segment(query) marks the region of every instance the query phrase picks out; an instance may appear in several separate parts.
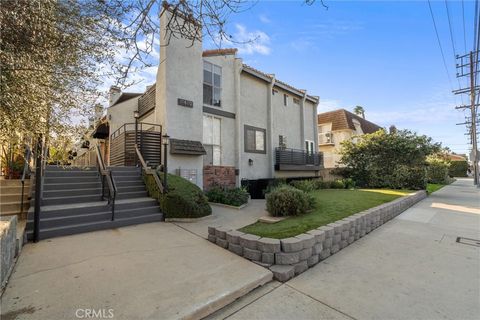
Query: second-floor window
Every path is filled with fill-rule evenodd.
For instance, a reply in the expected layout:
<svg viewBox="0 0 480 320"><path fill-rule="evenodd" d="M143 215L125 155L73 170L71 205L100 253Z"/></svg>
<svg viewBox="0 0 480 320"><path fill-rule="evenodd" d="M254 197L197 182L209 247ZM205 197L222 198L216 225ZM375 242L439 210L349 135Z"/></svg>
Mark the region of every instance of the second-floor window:
<svg viewBox="0 0 480 320"><path fill-rule="evenodd" d="M205 61L204 60L203 69L203 103L209 105L216 106L221 107L221 67L218 66Z"/></svg>
<svg viewBox="0 0 480 320"><path fill-rule="evenodd" d="M253 126L244 125L244 142L245 152L252 153L266 153L266 130L261 128L251 127Z"/></svg>

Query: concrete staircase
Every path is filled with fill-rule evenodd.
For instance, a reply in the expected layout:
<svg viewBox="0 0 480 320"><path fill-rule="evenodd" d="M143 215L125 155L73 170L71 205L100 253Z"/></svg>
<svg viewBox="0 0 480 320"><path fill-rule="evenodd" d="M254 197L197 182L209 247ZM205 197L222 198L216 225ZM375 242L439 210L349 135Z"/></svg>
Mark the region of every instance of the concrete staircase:
<svg viewBox="0 0 480 320"><path fill-rule="evenodd" d="M163 215L160 210L157 200L149 198L142 179L140 169L135 167L110 167L118 191L115 203L115 218L112 222L112 206L105 200L101 200L102 188L101 179L96 167L76 168L78 167L66 168L48 165L45 171L40 220L40 239L43 239L80 233L144 223L162 221ZM27 226L27 236L29 240L33 238L34 205L32 204L28 213Z"/></svg>
<svg viewBox="0 0 480 320"><path fill-rule="evenodd" d="M17 179L6 179L0 178L0 216L17 215L19 220L21 219L25 219L29 206L28 196L29 190L29 180L25 180L24 197L23 205L24 207L24 217L20 216L21 210L21 199L22 187L21 180Z"/></svg>

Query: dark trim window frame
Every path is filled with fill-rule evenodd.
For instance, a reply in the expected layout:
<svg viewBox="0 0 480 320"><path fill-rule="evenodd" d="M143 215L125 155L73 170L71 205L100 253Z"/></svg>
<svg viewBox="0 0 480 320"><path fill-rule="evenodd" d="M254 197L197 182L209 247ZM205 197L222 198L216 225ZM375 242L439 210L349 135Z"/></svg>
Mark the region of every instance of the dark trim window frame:
<svg viewBox="0 0 480 320"><path fill-rule="evenodd" d="M247 153L253 153L266 154L266 129L251 126L247 125L244 125L244 151ZM263 145L262 149L257 147L259 143ZM263 144L258 140L261 136L263 140Z"/></svg>
<svg viewBox="0 0 480 320"><path fill-rule="evenodd" d="M206 61L203 61L203 103L210 106L221 107L222 75L222 69L221 67Z"/></svg>

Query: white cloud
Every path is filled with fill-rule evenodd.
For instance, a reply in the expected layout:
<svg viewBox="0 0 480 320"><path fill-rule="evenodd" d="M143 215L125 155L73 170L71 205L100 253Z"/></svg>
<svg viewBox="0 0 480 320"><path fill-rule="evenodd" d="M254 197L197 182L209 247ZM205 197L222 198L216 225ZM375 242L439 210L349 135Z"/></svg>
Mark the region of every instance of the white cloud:
<svg viewBox="0 0 480 320"><path fill-rule="evenodd" d="M271 20L264 14L260 14L259 17L259 19L262 23L267 24L271 23Z"/></svg>
<svg viewBox="0 0 480 320"><path fill-rule="evenodd" d="M340 100L332 99L324 99L320 98L320 100L319 104L317 108L317 112L320 113L321 113L338 109L341 109L342 107L341 101Z"/></svg>
<svg viewBox="0 0 480 320"><path fill-rule="evenodd" d="M270 42L270 37L264 32L259 30L251 31L247 30L246 26L239 24L235 25L236 30L231 39L215 39L215 42L221 46L225 44L229 46L234 46L238 48L240 54L246 55L259 54L264 55L268 55L271 53Z"/></svg>

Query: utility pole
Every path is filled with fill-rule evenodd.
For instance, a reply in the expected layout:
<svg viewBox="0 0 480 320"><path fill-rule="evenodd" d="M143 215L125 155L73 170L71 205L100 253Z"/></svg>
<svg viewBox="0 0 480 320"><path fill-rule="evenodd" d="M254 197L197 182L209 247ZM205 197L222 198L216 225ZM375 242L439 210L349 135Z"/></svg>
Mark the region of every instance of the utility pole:
<svg viewBox="0 0 480 320"><path fill-rule="evenodd" d="M470 93L470 106L467 105L458 107L456 108L459 109L469 108L471 112L471 120L466 122L465 124L469 124L469 128L471 137L473 165L474 183L478 188L479 184L479 177L477 139L477 132L476 125L477 121L476 110L476 92L478 89L475 82L476 75L478 71L476 67L478 63L478 51L470 51L470 53L462 56L458 56L455 58L460 59L460 64L457 63L457 70L458 68L457 77L470 76L470 87L453 91L456 94ZM468 63L463 61L468 57ZM464 72L466 67L468 67L468 72Z"/></svg>

